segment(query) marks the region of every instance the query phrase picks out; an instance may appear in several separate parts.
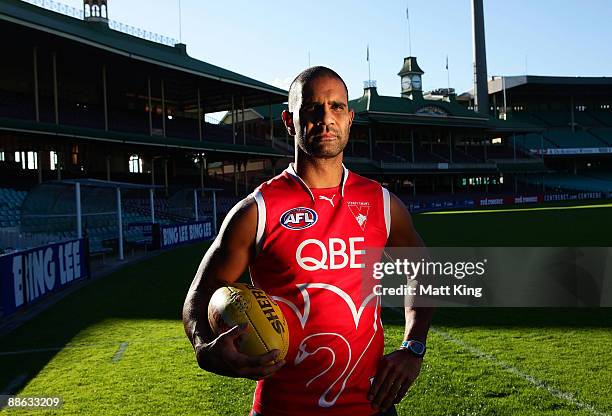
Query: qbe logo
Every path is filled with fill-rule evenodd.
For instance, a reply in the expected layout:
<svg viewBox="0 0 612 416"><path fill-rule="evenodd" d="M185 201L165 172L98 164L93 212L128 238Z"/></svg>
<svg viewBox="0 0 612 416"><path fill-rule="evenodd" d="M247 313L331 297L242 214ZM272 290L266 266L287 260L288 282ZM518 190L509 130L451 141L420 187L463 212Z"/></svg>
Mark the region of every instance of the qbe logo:
<svg viewBox="0 0 612 416"><path fill-rule="evenodd" d="M296 260L300 267L306 271L329 270L343 269L347 266L352 269L364 269L366 264L360 263L361 258L359 258L367 252L363 249L364 237L350 237L347 241L341 238L337 238L331 237L326 243L316 239L306 239L299 244L296 250Z"/></svg>
<svg viewBox="0 0 612 416"><path fill-rule="evenodd" d="M301 230L312 226L318 221L318 216L316 212L312 209L304 207L297 207L286 211L281 215L280 220L281 225L286 228L292 230Z"/></svg>

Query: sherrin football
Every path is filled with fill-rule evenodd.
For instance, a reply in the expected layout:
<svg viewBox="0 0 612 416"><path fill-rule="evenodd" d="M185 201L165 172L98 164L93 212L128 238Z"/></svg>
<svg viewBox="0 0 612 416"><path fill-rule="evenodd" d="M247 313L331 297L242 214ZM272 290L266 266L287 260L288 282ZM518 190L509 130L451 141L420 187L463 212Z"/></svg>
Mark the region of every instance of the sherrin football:
<svg viewBox="0 0 612 416"><path fill-rule="evenodd" d="M278 360L283 359L286 355L289 343L289 334L286 320L276 302L267 295L263 290L247 284L235 283L216 290L211 298L208 308L208 317L210 326L213 332L217 336L237 325L246 323L250 326L248 332L241 337L241 341L237 349L245 354L252 356L264 354L274 349L280 350Z"/></svg>

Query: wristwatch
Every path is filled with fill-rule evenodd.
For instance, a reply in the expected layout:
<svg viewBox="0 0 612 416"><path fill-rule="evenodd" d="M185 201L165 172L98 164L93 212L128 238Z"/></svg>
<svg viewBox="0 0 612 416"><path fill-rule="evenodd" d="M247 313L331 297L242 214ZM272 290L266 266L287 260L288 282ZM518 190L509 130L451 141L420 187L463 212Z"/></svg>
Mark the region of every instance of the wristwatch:
<svg viewBox="0 0 612 416"><path fill-rule="evenodd" d="M408 341L403 341L399 349L408 351L408 352L417 357L420 358L424 357L426 350L426 345L422 342L415 340L406 340Z"/></svg>

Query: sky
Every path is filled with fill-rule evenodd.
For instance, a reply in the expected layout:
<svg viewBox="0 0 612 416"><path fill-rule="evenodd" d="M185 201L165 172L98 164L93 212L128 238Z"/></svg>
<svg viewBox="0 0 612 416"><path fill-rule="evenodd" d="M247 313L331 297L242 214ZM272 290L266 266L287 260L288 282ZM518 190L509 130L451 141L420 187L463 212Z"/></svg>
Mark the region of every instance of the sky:
<svg viewBox="0 0 612 416"><path fill-rule="evenodd" d="M363 92L363 81L368 79L367 45L369 45L371 79L376 80L379 94L395 96L400 95L400 79L397 75L410 48L423 71L423 91L445 87L449 84L459 93L469 90L473 84L471 17L471 0L433 0L429 1L399 0L359 1L337 0L311 0L303 4L274 0L255 1L251 0L217 1L195 0L180 0L180 26L179 21L179 0L109 0L109 18L117 21L178 39L185 43L190 56L285 89L297 74L310 65L325 65L337 71L348 85L350 99L358 98ZM612 76L612 0L484 0L484 9L488 75ZM82 9L81 0L61 0L64 4ZM410 43L408 37L407 7L410 15ZM449 71L444 69L448 55Z"/></svg>

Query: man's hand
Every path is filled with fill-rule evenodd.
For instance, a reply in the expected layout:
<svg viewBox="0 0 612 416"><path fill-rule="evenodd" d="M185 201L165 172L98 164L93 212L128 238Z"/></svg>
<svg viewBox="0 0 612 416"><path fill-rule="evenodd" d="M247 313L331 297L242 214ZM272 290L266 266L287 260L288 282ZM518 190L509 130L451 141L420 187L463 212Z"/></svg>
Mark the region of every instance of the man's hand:
<svg viewBox="0 0 612 416"><path fill-rule="evenodd" d="M241 353L235 346L239 341L240 337L248 331L248 325L234 327L220 335L209 344L203 344L196 346L196 356L198 363L202 369L226 376L247 378L257 380L269 377L277 371L285 364L284 360L276 361L280 351L275 349L265 354L254 357Z"/></svg>
<svg viewBox="0 0 612 416"><path fill-rule="evenodd" d="M385 411L393 404L399 403L419 374L423 359L413 356L407 351L398 350L386 355L381 358L375 379L367 399L373 402L371 407Z"/></svg>

